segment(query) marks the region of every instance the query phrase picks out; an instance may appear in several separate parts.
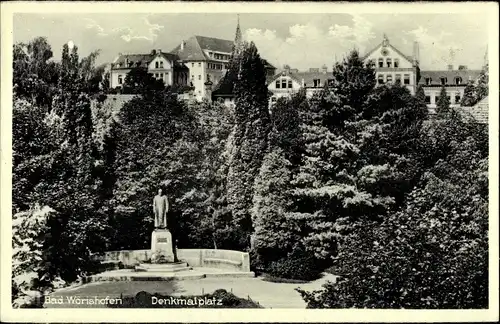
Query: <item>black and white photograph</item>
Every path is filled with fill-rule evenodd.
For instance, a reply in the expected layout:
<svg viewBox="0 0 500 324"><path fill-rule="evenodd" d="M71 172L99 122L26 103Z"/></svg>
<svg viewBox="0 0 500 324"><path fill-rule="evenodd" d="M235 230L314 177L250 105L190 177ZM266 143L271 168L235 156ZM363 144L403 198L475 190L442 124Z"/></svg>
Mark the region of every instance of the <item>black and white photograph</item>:
<svg viewBox="0 0 500 324"><path fill-rule="evenodd" d="M90 314L126 314L123 309L137 309L137 315L152 309L168 309L168 322L182 310L236 309L247 312L237 319L246 322L266 320L265 310L280 310L284 321L318 321L313 309L348 310L430 310L481 311L476 319L498 320L498 237L498 191L498 136L498 5L494 3L450 3L426 7L426 3L402 4L383 3L350 5L322 3L320 7L288 3L192 4L114 2L109 4L45 3L3 4L1 10L11 8L2 28L2 69L2 300L2 308L19 314L40 309L47 314ZM323 315L323 321L339 321L341 317ZM380 320L377 314L357 320ZM419 313L401 319L415 321Z"/></svg>

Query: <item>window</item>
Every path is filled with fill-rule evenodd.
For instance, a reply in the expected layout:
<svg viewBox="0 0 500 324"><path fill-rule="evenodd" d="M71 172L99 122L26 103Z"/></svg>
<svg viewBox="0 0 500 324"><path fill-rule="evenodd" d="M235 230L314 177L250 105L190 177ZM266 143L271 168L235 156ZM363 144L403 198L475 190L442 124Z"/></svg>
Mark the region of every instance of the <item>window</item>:
<svg viewBox="0 0 500 324"><path fill-rule="evenodd" d="M387 58L386 61L387 67L390 68L392 67L392 59L391 58Z"/></svg>
<svg viewBox="0 0 500 324"><path fill-rule="evenodd" d="M404 83L405 85L409 85L410 83L410 75L408 74L404 74Z"/></svg>
<svg viewBox="0 0 500 324"><path fill-rule="evenodd" d="M425 102L426 104L430 104L431 102L431 97L429 96L425 96Z"/></svg>
<svg viewBox="0 0 500 324"><path fill-rule="evenodd" d="M279 89L280 87L280 82L281 81L277 80L276 79L275 88Z"/></svg>
<svg viewBox="0 0 500 324"><path fill-rule="evenodd" d="M388 83L392 83L392 75L390 74L389 73L386 77L387 84Z"/></svg>
<svg viewBox="0 0 500 324"><path fill-rule="evenodd" d="M375 61L372 59L370 59L369 61L368 59L367 66L374 67L375 65Z"/></svg>
<svg viewBox="0 0 500 324"><path fill-rule="evenodd" d="M455 96L455 103L459 104L461 100L460 92L459 94L458 92Z"/></svg>
<svg viewBox="0 0 500 324"><path fill-rule="evenodd" d="M378 84L384 84L384 75L382 74L378 74L377 80Z"/></svg>
<svg viewBox="0 0 500 324"><path fill-rule="evenodd" d="M288 88L292 89L290 88L294 87L292 85L292 80L288 80Z"/></svg>
<svg viewBox="0 0 500 324"><path fill-rule="evenodd" d="M161 68L165 67L163 65L163 61L160 61L160 68Z"/></svg>
<svg viewBox="0 0 500 324"><path fill-rule="evenodd" d="M163 81L163 78L164 80L163 73L160 73L160 77Z"/></svg>
<svg viewBox="0 0 500 324"><path fill-rule="evenodd" d="M401 82L401 74L396 74L395 77L395 82L396 84L400 84Z"/></svg>
<svg viewBox="0 0 500 324"><path fill-rule="evenodd" d="M427 85L431 85L432 81L432 78L428 77L426 77L425 80L425 84Z"/></svg>
<svg viewBox="0 0 500 324"><path fill-rule="evenodd" d="M378 61L378 65L381 69L383 66L384 62L383 58L379 58Z"/></svg>
<svg viewBox="0 0 500 324"><path fill-rule="evenodd" d="M118 84L123 84L123 76L122 75L118 75Z"/></svg>
<svg viewBox="0 0 500 324"><path fill-rule="evenodd" d="M192 63L192 67L194 67L194 63Z"/></svg>
<svg viewBox="0 0 500 324"><path fill-rule="evenodd" d="M199 62L198 65L198 67L201 67L201 62Z"/></svg>
<svg viewBox="0 0 500 324"><path fill-rule="evenodd" d="M201 75L198 75L198 80L201 80Z"/></svg>
<svg viewBox="0 0 500 324"><path fill-rule="evenodd" d="M287 84L287 80L286 79L282 79L281 84L281 86L283 89L286 88Z"/></svg>
<svg viewBox="0 0 500 324"><path fill-rule="evenodd" d="M156 73L154 74L155 78L158 78L158 73Z"/></svg>
<svg viewBox="0 0 500 324"><path fill-rule="evenodd" d="M191 77L191 80L194 80L195 78L193 74Z"/></svg>
<svg viewBox="0 0 500 324"><path fill-rule="evenodd" d="M460 77L456 77L455 80L455 84L457 85L461 85L462 83L462 78Z"/></svg>
<svg viewBox="0 0 500 324"><path fill-rule="evenodd" d="M313 86L316 87L320 87L320 79L314 79L313 82Z"/></svg>
<svg viewBox="0 0 500 324"><path fill-rule="evenodd" d="M157 60L155 63L155 68L159 68L159 63Z"/></svg>
<svg viewBox="0 0 500 324"><path fill-rule="evenodd" d="M207 74L207 80L210 80L210 76L211 75Z"/></svg>
<svg viewBox="0 0 500 324"><path fill-rule="evenodd" d="M446 77L442 77L440 78L441 84L442 85L446 85L447 83L447 78Z"/></svg>
<svg viewBox="0 0 500 324"><path fill-rule="evenodd" d="M397 59L394 59L394 68L399 68L399 59L395 58Z"/></svg>

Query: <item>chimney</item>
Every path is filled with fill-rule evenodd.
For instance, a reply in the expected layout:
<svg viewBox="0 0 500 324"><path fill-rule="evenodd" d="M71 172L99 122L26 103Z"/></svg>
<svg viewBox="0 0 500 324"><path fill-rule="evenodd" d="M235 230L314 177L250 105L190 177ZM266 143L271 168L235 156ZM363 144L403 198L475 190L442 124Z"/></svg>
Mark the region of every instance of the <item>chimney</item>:
<svg viewBox="0 0 500 324"><path fill-rule="evenodd" d="M326 74L328 70L327 66L325 64L324 66L323 64L322 69L323 74Z"/></svg>
<svg viewBox="0 0 500 324"><path fill-rule="evenodd" d="M283 68L286 73L290 73L290 66L287 64L286 63L283 67Z"/></svg>
<svg viewBox="0 0 500 324"><path fill-rule="evenodd" d="M453 70L453 65L449 64L451 65L448 65L448 70L451 71Z"/></svg>
<svg viewBox="0 0 500 324"><path fill-rule="evenodd" d="M151 55L156 55L156 51L154 48L151 52Z"/></svg>
<svg viewBox="0 0 500 324"><path fill-rule="evenodd" d="M417 65L419 64L419 44L416 40L413 44L413 54L414 64Z"/></svg>
<svg viewBox="0 0 500 324"><path fill-rule="evenodd" d="M466 65L459 65L458 68L458 70L467 70L468 69Z"/></svg>
<svg viewBox="0 0 500 324"><path fill-rule="evenodd" d="M185 42L186 41L182 40L180 46L180 50L183 51L184 50Z"/></svg>
<svg viewBox="0 0 500 324"><path fill-rule="evenodd" d="M157 49L156 52L157 53L159 54L163 52L162 51L161 49Z"/></svg>

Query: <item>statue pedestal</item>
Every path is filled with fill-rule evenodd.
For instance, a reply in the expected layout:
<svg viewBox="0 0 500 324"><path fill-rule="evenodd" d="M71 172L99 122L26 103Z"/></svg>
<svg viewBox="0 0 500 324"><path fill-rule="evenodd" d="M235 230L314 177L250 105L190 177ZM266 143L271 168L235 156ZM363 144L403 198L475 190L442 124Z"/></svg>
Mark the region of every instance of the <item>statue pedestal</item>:
<svg viewBox="0 0 500 324"><path fill-rule="evenodd" d="M152 234L151 246L151 250L153 257L152 263L154 263L156 257L161 256L161 260L162 259L167 262L174 262L174 257L172 239L172 235L168 229L155 229Z"/></svg>

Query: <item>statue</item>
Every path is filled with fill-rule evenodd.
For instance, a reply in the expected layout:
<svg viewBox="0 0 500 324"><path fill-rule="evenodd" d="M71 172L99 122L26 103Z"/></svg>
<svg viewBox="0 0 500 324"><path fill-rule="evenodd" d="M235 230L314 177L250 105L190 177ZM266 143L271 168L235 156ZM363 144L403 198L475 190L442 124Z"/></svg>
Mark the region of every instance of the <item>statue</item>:
<svg viewBox="0 0 500 324"><path fill-rule="evenodd" d="M167 214L169 207L169 205L167 197L163 194L162 189L158 189L158 195L155 196L153 200L153 206L155 221L155 228L166 229L167 227Z"/></svg>

